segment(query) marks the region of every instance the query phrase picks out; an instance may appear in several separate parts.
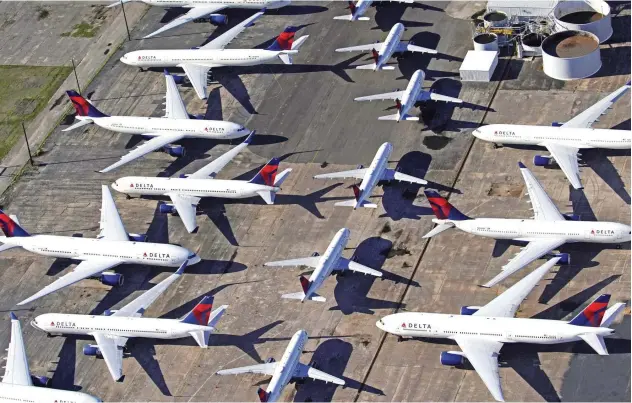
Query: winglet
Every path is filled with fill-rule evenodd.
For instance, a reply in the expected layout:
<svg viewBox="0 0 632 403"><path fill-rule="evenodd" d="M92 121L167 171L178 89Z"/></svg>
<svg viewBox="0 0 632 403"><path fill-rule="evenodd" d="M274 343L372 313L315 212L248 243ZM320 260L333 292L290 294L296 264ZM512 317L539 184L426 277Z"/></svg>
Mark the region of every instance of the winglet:
<svg viewBox="0 0 632 403"><path fill-rule="evenodd" d="M526 168L526 167L523 163L519 161L518 164L519 168L522 169Z"/></svg>
<svg viewBox="0 0 632 403"><path fill-rule="evenodd" d="M184 273L184 271L188 264L188 262L189 261L185 260L178 269L175 273L175 274L180 275Z"/></svg>
<svg viewBox="0 0 632 403"><path fill-rule="evenodd" d="M10 319L13 320L18 320L16 316L13 312L10 312Z"/></svg>
<svg viewBox="0 0 632 403"><path fill-rule="evenodd" d="M253 130L243 142L243 144L247 144L247 145L251 144L253 138L256 133L256 130Z"/></svg>

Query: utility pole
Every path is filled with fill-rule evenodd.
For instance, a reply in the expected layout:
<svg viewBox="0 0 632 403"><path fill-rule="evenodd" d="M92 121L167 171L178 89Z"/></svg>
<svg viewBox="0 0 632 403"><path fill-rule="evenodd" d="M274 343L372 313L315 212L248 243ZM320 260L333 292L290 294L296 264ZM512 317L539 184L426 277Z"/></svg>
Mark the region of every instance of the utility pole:
<svg viewBox="0 0 632 403"><path fill-rule="evenodd" d="M121 5L124 18L124 20L127 32L128 40L129 41L131 41L131 38L127 20L126 17L125 8L124 4L122 0L120 0Z"/></svg>
<svg viewBox="0 0 632 403"><path fill-rule="evenodd" d="M77 74L76 69L75 62L74 64L74 59L71 59L74 73L76 79L77 89L78 93L81 94L81 90Z"/></svg>
<svg viewBox="0 0 632 403"><path fill-rule="evenodd" d="M31 166L33 166L34 165L32 156L29 143L28 140L27 134L25 129L24 122L22 122L22 127L25 140L29 156L29 158Z"/></svg>

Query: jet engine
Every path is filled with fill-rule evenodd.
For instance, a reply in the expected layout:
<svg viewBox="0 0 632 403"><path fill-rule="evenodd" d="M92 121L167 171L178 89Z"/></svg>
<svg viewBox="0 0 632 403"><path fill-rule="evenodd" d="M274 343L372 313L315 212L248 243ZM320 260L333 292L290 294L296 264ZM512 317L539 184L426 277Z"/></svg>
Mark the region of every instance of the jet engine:
<svg viewBox="0 0 632 403"><path fill-rule="evenodd" d="M551 125L553 127L559 127L563 126L565 122L552 122Z"/></svg>
<svg viewBox="0 0 632 403"><path fill-rule="evenodd" d="M107 309L103 312L103 316L110 316L114 314L114 313L118 311L116 310L111 310Z"/></svg>
<svg viewBox="0 0 632 403"><path fill-rule="evenodd" d="M464 365L465 361L464 355L460 352L453 352L455 351L447 352L443 351L440 355L440 363L445 366L460 366Z"/></svg>
<svg viewBox="0 0 632 403"><path fill-rule="evenodd" d="M573 214L563 214L565 220L570 221L580 221L580 216Z"/></svg>
<svg viewBox="0 0 632 403"><path fill-rule="evenodd" d="M182 146L168 145L164 147L163 146L163 151L170 155L170 156L177 157L184 157L186 153L185 147Z"/></svg>
<svg viewBox="0 0 632 403"><path fill-rule="evenodd" d="M142 234L128 233L128 237L130 241L137 242L146 242L148 238L149 237L145 234Z"/></svg>
<svg viewBox="0 0 632 403"><path fill-rule="evenodd" d="M566 253L561 253L553 255L555 257L560 257L560 259L557 264L560 265L570 265L571 261L571 259L570 254Z"/></svg>
<svg viewBox="0 0 632 403"><path fill-rule="evenodd" d="M535 155L533 161L534 165L542 167L548 166L552 164L553 164L554 160L552 157L548 157L539 155Z"/></svg>
<svg viewBox="0 0 632 403"><path fill-rule="evenodd" d="M177 211L174 205L169 203L163 203L159 205L159 212L163 214L175 214L178 212Z"/></svg>
<svg viewBox="0 0 632 403"><path fill-rule="evenodd" d="M188 177L191 175L187 174L181 174L180 173L179 178L183 179Z"/></svg>
<svg viewBox="0 0 632 403"><path fill-rule="evenodd" d="M462 306L460 309L460 315L472 315L478 311L481 307L479 306Z"/></svg>
<svg viewBox="0 0 632 403"><path fill-rule="evenodd" d="M83 348L83 354L87 356L93 356L98 358L102 358L103 357L98 345L86 344Z"/></svg>
<svg viewBox="0 0 632 403"><path fill-rule="evenodd" d="M184 84L187 82L187 78L186 76L176 75L172 75L173 78L175 83L178 84Z"/></svg>
<svg viewBox="0 0 632 403"><path fill-rule="evenodd" d="M223 25L227 25L228 20L227 16L222 14L210 14L209 16L193 20L194 23L209 23L215 26Z"/></svg>
<svg viewBox="0 0 632 403"><path fill-rule="evenodd" d="M106 285L113 286L122 286L124 282L124 277L122 274L111 272L103 272L99 278L100 282Z"/></svg>
<svg viewBox="0 0 632 403"><path fill-rule="evenodd" d="M204 115L200 114L195 115L191 114L188 114L189 118L192 119L198 120L202 120L206 117Z"/></svg>
<svg viewBox="0 0 632 403"><path fill-rule="evenodd" d="M43 387L50 387L52 382L50 378L45 376L39 376L31 375L31 379L34 386Z"/></svg>

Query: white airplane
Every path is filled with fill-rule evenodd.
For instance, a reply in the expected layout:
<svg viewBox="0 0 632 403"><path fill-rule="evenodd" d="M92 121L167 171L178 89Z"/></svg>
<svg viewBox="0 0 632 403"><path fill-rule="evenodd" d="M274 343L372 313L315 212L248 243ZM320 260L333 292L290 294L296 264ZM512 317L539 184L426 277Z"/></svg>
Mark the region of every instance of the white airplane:
<svg viewBox="0 0 632 403"><path fill-rule="evenodd" d="M414 177L388 168L388 160L392 152L392 145L387 142L380 146L373 160L368 168L363 168L362 166L358 169L333 173L316 175L314 178L321 179L352 178L363 179L359 187L355 184L351 186L354 192L355 198L350 200L335 203L336 206L350 206L356 209L359 207L376 208L377 205L366 201L375 186L381 181L388 181L395 180L424 185L428 183L426 180Z"/></svg>
<svg viewBox="0 0 632 403"><path fill-rule="evenodd" d="M33 327L43 331L50 335L74 335L91 336L96 340L96 345L89 344L84 346L83 351L84 355L103 358L113 379L118 382L122 377L122 363L125 346L129 338L177 339L191 336L201 348L208 348L208 339L228 306L224 305L212 312L213 296L205 296L186 316L179 320L175 319L143 318L142 316L148 307L174 282L181 277L187 264L185 261L176 272L146 292L118 310L106 310L103 315L86 315L50 313L37 316L31 323Z"/></svg>
<svg viewBox="0 0 632 403"><path fill-rule="evenodd" d="M385 70L394 70L395 66L385 65L394 53L413 52L420 52L434 54L439 53L435 50L414 45L409 42L402 42L401 38L405 29L402 23L396 23L391 29L388 34L385 41L381 43L379 42L372 44L355 46L336 49L335 52L350 52L361 51L359 52L371 51L375 63L357 66L356 69Z"/></svg>
<svg viewBox="0 0 632 403"><path fill-rule="evenodd" d="M403 337L444 338L454 340L462 351L441 352L440 361L442 365L455 366L462 366L467 358L496 401L504 401L500 380L498 365L498 355L504 343L558 344L583 340L600 355L608 355L603 337L615 332L608 327L624 307L625 303L618 303L606 310L611 295L604 294L598 297L571 321L550 320L513 317L524 299L557 261L559 257L550 260L538 268L484 306L461 306L460 315L448 314L408 312L389 315L379 320L375 325L383 331Z"/></svg>
<svg viewBox="0 0 632 403"><path fill-rule="evenodd" d="M272 61L278 58L285 64L293 64L292 55L297 54L299 49L309 36L305 35L295 40L293 40L298 27L288 26L267 49L224 49L237 35L263 15L263 12L259 12L203 46L191 49L149 50L140 50L127 53L119 60L123 63L141 68L158 67L178 67L183 69L199 98L206 99L208 73L212 68L228 66L248 66L257 65Z"/></svg>
<svg viewBox="0 0 632 403"><path fill-rule="evenodd" d="M414 121L418 121L420 117L411 116L407 113L414 107L417 102L434 101L438 101L458 103L462 103L462 100L424 90L423 85L425 74L422 70L416 70L413 74L409 83L405 90L360 97L355 98L355 101L392 100L396 102L398 113L390 115L378 117L378 120L395 120L398 122L402 120Z"/></svg>
<svg viewBox="0 0 632 403"><path fill-rule="evenodd" d="M283 7L290 4L291 0L123 0L107 6L109 8L114 7L123 3L138 1L154 6L169 7L176 7L189 8L188 12L174 19L159 29L143 38L149 38L171 29L192 21L197 22L208 22L214 25L223 25L227 24L227 16L222 14L216 14L220 11L226 8L255 9L275 9Z"/></svg>
<svg viewBox="0 0 632 403"><path fill-rule="evenodd" d="M0 401L5 402L22 402L53 403L66 402L78 403L101 402L101 400L85 393L55 389L44 387L50 385L50 378L43 376L32 376L30 372L22 333L21 326L15 314L11 311L10 315L11 323L11 336L9 345L7 350L8 354L6 360L5 373L0 384Z"/></svg>
<svg viewBox="0 0 632 403"><path fill-rule="evenodd" d="M264 263L264 266L274 266L278 267L291 266L308 266L315 269L309 279L301 275L300 280L302 288L301 292L286 294L282 295L282 298L289 299L298 299L302 302L309 300L325 302L325 298L315 293L322 285L326 278L335 271L342 272L349 270L378 277L382 277L382 273L351 260L341 257L350 236L350 231L346 228L341 228L336 234L326 250L323 256L316 256Z"/></svg>
<svg viewBox="0 0 632 403"><path fill-rule="evenodd" d="M364 17L363 15L373 3L373 0L359 0L355 5L353 1L348 1L349 6L350 14L342 16L338 16L334 17L335 20L362 21L366 21L371 19L368 17ZM415 0L391 0L403 3L413 3Z"/></svg>
<svg viewBox="0 0 632 403"><path fill-rule="evenodd" d="M170 144L186 138L221 139L236 139L247 135L251 132L243 126L231 122L199 119L191 119L181 98L173 77L165 71L166 85L166 113L164 118L141 117L131 116L109 116L101 112L87 100L74 91L66 91L76 111L76 118L80 121L62 131L67 131L93 123L106 129L122 133L141 135L151 138L124 156L117 162L99 172L103 173L108 172L149 153L160 149L172 156L180 157L185 155L185 147Z"/></svg>
<svg viewBox="0 0 632 403"><path fill-rule="evenodd" d="M564 244L576 242L597 243L621 243L631 241L631 226L613 222L582 222L561 213L533 175L523 164L518 163L525 182L534 214L534 219L471 218L460 212L435 191L426 189L425 193L436 217L432 221L438 225L422 238L428 238L454 227L471 234L494 238L527 242L527 246L504 266L499 274L483 286L492 287L512 274ZM570 264L570 256L566 253L555 255L561 257L559 264Z"/></svg>
<svg viewBox="0 0 632 403"><path fill-rule="evenodd" d="M194 173L177 178L159 177L124 177L117 180L111 185L113 189L131 196L136 195L168 196L171 200L172 204L160 204L159 211L164 214L179 214L188 232L192 233L197 229L196 218L197 206L201 199L207 197L238 199L259 196L268 204L274 204L275 196L283 182L290 175L291 167L276 175L280 158L273 158L250 181L214 179L218 172L252 141L252 133L245 141Z"/></svg>
<svg viewBox="0 0 632 403"><path fill-rule="evenodd" d="M137 264L167 267L177 267L183 263L194 264L202 260L196 254L180 246L167 244L148 243L146 235L127 233L119 215L108 187L104 185L102 189L102 202L100 224L100 232L96 239L53 235L31 235L21 228L15 216L9 216L0 210L0 227L6 236L0 236L0 252L17 247L21 247L29 251L40 255L82 261L71 272L62 276L32 296L16 304L23 305L87 278L96 277L104 284L112 286L123 285L124 278L122 274L106 271L122 264Z"/></svg>
<svg viewBox="0 0 632 403"><path fill-rule="evenodd" d="M257 392L259 398L261 402L275 402L279 399L282 392L285 387L292 379L297 378L302 379L309 378L339 385L344 385L345 381L305 364L300 363L300 357L308 338L308 336L305 330L299 330L292 337L280 361L276 362L271 357L266 363L218 371L216 375L231 375L249 373L270 375L272 378L266 390L259 388Z"/></svg>
<svg viewBox="0 0 632 403"><path fill-rule="evenodd" d="M576 189L583 188L579 174L578 158L580 149L602 148L611 149L631 149L632 143L632 133L628 130L598 129L592 128L593 123L599 120L599 117L611 109L614 103L630 89L630 81L628 83L601 100L570 120L564 123L553 122L552 126L500 124L485 125L473 131L473 135L479 139L497 144L512 144L538 146L544 147L549 151L550 156L535 155L533 162L535 166L546 166L556 162L567 177L571 184Z"/></svg>

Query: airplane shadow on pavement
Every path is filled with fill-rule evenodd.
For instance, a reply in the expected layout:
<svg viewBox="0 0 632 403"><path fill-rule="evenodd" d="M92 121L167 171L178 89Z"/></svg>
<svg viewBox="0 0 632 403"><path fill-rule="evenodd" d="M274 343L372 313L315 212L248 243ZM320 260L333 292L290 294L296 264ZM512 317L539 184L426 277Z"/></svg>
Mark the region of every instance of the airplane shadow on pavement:
<svg viewBox="0 0 632 403"><path fill-rule="evenodd" d="M407 3L379 2L380 3L373 3L376 10L375 15L375 22L376 26L372 27L373 30L378 29L384 32L388 32L396 23L401 22L406 27L425 27L432 26L432 23L421 22L401 19L403 16L407 8L420 8L424 10L443 12L443 10L428 4L415 3L405 4ZM346 9L345 8L340 15L350 12Z"/></svg>

